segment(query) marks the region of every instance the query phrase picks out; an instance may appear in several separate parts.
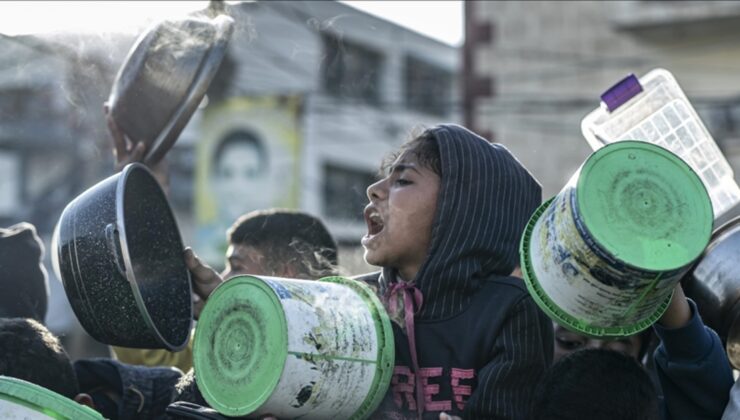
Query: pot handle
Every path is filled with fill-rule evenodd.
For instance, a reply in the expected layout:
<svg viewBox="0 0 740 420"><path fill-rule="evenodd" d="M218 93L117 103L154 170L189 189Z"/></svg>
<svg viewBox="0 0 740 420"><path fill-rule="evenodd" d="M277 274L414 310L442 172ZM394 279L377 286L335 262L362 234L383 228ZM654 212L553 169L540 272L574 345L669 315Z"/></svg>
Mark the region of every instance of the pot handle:
<svg viewBox="0 0 740 420"><path fill-rule="evenodd" d="M120 274L124 277L126 277L126 272L122 254L120 247L119 233L116 227L113 223L109 223L105 228L105 235L108 248L112 255L116 266Z"/></svg>
<svg viewBox="0 0 740 420"><path fill-rule="evenodd" d="M166 413L174 416L178 415L185 418L208 420L225 420L228 418L221 415L215 410L195 404L184 401L179 401L171 404L166 408Z"/></svg>

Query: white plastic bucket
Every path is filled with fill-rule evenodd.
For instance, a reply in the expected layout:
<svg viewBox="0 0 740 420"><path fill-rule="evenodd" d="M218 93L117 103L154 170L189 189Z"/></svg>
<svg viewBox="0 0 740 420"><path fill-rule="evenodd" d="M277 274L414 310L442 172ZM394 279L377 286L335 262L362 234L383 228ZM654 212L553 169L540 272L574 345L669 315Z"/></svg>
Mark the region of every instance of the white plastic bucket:
<svg viewBox="0 0 740 420"><path fill-rule="evenodd" d="M223 414L231 416L257 416L269 414L282 418L325 419L358 419L367 417L377 408L387 391L394 364L393 330L381 304L367 286L355 281L337 277L313 281L247 276L240 276L229 280L215 290L202 313L196 329L194 353L195 374L199 389L210 406Z"/></svg>
<svg viewBox="0 0 740 420"><path fill-rule="evenodd" d="M632 335L646 328L659 319L669 304L673 289L707 245L712 227L711 201L700 179L680 158L660 147L642 142L625 141L608 145L591 155L560 193L550 201L542 205L531 219L523 236L521 249L523 274L531 294L543 310L559 324L581 333L597 337Z"/></svg>

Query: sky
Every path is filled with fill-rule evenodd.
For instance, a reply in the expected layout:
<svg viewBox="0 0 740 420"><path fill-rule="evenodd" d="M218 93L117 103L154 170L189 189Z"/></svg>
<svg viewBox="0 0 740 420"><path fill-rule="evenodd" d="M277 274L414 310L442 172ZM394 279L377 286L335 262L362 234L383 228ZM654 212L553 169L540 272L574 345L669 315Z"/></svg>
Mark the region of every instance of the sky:
<svg viewBox="0 0 740 420"><path fill-rule="evenodd" d="M341 1L341 2L366 12L380 17L409 28L428 36L452 45L460 46L463 42L464 30L463 1L406 1L376 0L374 1Z"/></svg>
<svg viewBox="0 0 740 420"><path fill-rule="evenodd" d="M101 32L129 32L152 19L178 16L205 7L208 1L9 1L0 1L0 33L11 35L45 32L68 31ZM409 28L443 42L454 45L461 45L463 38L463 1L401 1L377 0L375 1L342 1L343 3Z"/></svg>

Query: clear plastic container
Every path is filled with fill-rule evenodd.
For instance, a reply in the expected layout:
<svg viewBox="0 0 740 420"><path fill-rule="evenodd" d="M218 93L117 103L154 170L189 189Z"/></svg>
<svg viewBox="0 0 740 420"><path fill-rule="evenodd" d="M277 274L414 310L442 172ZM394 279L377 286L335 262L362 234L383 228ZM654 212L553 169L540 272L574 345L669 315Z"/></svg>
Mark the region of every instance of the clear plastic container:
<svg viewBox="0 0 740 420"><path fill-rule="evenodd" d="M639 79L639 87L636 79L623 81L616 85L603 96L601 106L584 117L581 124L582 133L592 148L597 150L607 144L624 140L638 140L653 143L668 149L682 158L699 176L707 189L712 202L715 219L740 202L740 189L734 179L733 171L714 140L671 73L663 69L655 69Z"/></svg>

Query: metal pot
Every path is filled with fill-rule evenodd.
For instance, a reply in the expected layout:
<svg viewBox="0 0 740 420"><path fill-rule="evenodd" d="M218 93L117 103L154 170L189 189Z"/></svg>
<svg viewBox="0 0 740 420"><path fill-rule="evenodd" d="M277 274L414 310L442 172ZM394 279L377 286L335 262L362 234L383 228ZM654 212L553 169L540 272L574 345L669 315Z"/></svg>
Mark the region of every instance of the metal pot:
<svg viewBox="0 0 740 420"><path fill-rule="evenodd" d="M144 161L149 164L158 162L175 142L202 100L224 56L233 26L233 19L223 14L213 19L202 17L190 17L160 22L152 27L140 37L130 51L116 78L108 101L113 118L126 134L136 141L144 141L147 145L147 152Z"/></svg>
<svg viewBox="0 0 740 420"><path fill-rule="evenodd" d="M176 222L162 189L147 168L140 164L130 164L121 172L98 183L73 200L64 210L57 225L52 242L52 256L54 268L63 285L71 305L81 324L92 337L106 344L142 348L163 348L173 351L181 350L187 344L192 324L192 308L190 275L183 258L183 246Z"/></svg>
<svg viewBox="0 0 740 420"><path fill-rule="evenodd" d="M716 229L702 257L689 274L684 278L683 285L686 295L696 302L705 324L715 330L726 344L726 348L729 359L735 368L740 368L740 266L738 262L740 255L740 215Z"/></svg>

